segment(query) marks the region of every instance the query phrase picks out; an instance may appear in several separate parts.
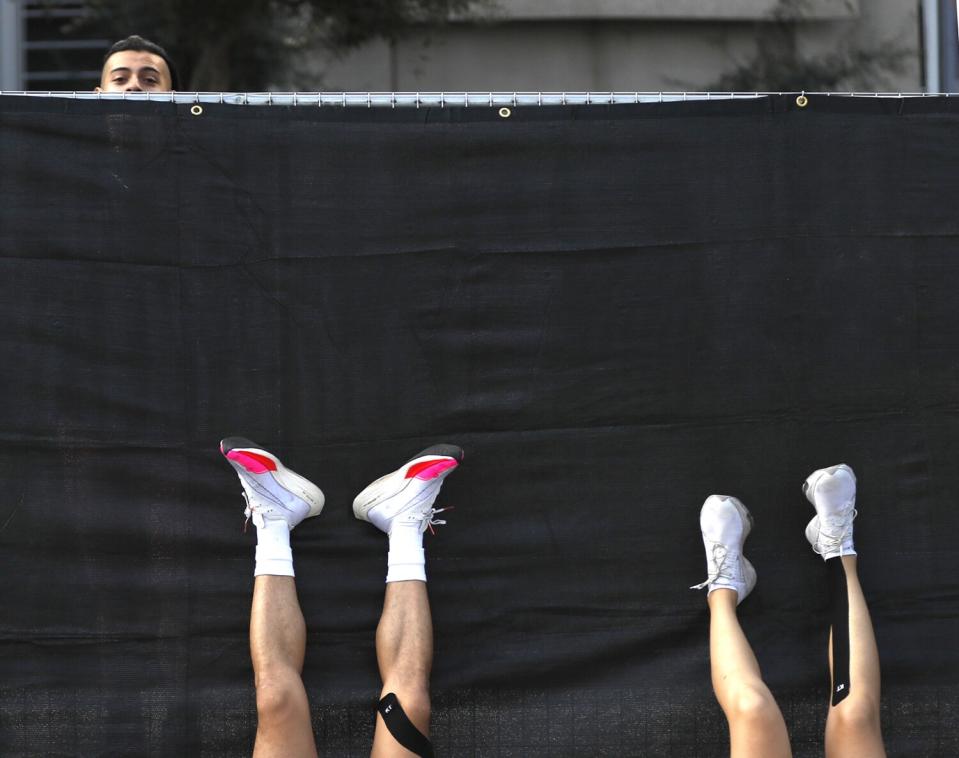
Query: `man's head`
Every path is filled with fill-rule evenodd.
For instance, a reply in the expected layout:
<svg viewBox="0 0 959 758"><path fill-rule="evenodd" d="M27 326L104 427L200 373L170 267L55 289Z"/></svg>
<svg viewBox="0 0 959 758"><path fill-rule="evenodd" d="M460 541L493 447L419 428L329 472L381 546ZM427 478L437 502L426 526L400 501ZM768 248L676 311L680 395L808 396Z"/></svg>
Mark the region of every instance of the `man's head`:
<svg viewBox="0 0 959 758"><path fill-rule="evenodd" d="M174 63L163 48L137 35L133 35L114 43L104 56L100 85L96 88L96 92L124 92L128 91L165 92L179 89L178 74Z"/></svg>

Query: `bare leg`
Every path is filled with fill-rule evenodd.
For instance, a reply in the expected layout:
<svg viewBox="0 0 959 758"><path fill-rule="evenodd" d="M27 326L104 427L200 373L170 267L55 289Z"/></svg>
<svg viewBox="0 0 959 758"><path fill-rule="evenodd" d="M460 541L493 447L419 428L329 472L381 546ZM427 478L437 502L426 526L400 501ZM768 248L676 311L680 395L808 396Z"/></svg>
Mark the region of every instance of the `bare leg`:
<svg viewBox="0 0 959 758"><path fill-rule="evenodd" d="M253 758L312 758L317 756L307 697L301 677L305 654L306 636L305 621L298 603L294 577L262 575L255 578L250 627L250 645L255 679L258 722Z"/></svg>
<svg viewBox="0 0 959 758"><path fill-rule="evenodd" d="M443 510L433 507L445 477L455 469L463 458L463 450L455 445L439 444L425 449L398 469L374 481L356 496L353 505L354 515L361 520L368 521L389 536L389 546L384 604L376 634L376 649L382 683L381 698L392 693L417 734L402 739L428 755L432 753L428 740L431 709L429 683L433 654L433 631L426 582L423 536L426 529L445 522L434 517ZM375 758L416 756L394 737L378 709L371 755ZM398 714L385 704L381 707L391 720Z"/></svg>
<svg viewBox="0 0 959 758"><path fill-rule="evenodd" d="M221 452L239 476L246 504L244 515L257 529L254 590L250 622L250 647L255 679L258 722L254 751L255 758L313 758L317 755L306 693L301 677L305 654L306 635L305 622L298 602L294 577L290 531L305 519L320 515L325 501L322 491L313 483L285 467L273 453L244 437L228 437L220 442Z"/></svg>
<svg viewBox="0 0 959 758"><path fill-rule="evenodd" d="M826 758L882 758L886 755L881 735L879 705L880 699L880 670L878 652L870 616L857 574L857 558L854 554L840 557L846 574L849 611L849 662L850 684L849 695L837 705L830 708L825 729ZM830 639L830 672L833 668L831 637Z"/></svg>
<svg viewBox="0 0 959 758"><path fill-rule="evenodd" d="M732 758L788 758L792 755L787 732L781 711L768 688L763 681L757 660L739 624L736 610L738 593L731 589L717 589L709 594L708 599L711 614L710 629L710 655L713 690L728 720Z"/></svg>
<svg viewBox="0 0 959 758"><path fill-rule="evenodd" d="M391 692L395 694L409 719L423 735L429 737L430 707L429 684L433 653L433 631L426 582L414 581L387 582L383 610L376 633L376 650L383 687L381 697ZM377 758L416 756L397 742L378 713L371 756Z"/></svg>

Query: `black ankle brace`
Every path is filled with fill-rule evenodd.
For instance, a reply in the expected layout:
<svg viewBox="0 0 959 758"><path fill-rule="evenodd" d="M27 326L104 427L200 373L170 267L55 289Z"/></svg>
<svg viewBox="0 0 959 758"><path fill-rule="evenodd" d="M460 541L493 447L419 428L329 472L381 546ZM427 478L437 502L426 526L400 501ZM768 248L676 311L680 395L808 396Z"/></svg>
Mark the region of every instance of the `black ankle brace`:
<svg viewBox="0 0 959 758"><path fill-rule="evenodd" d="M833 676L831 700L832 706L836 706L848 695L851 688L849 669L849 615L847 578L841 558L837 557L825 561L829 575L830 597L830 609L832 629L832 646Z"/></svg>
<svg viewBox="0 0 959 758"><path fill-rule="evenodd" d="M395 694L390 692L381 699L378 705L378 710L392 736L404 747L422 758L434 758L434 752L431 742L412 723L403 710Z"/></svg>

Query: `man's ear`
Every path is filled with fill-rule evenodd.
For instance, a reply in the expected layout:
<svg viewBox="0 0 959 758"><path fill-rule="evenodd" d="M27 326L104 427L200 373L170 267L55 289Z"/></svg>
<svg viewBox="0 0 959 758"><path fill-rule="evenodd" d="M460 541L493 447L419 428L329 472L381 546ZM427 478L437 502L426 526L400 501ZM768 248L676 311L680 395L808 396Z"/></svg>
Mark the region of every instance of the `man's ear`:
<svg viewBox="0 0 959 758"><path fill-rule="evenodd" d="M100 86L96 86L94 90L95 93L101 93L102 91L101 87Z"/></svg>

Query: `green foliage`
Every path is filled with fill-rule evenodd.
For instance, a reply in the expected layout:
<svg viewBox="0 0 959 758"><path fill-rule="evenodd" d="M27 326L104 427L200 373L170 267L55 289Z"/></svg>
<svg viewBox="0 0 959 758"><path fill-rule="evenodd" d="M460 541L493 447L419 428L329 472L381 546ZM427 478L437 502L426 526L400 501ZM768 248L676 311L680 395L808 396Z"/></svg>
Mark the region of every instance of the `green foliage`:
<svg viewBox="0 0 959 758"><path fill-rule="evenodd" d="M133 34L139 34L165 47L177 63L188 89L204 91L255 91L264 89L271 79L272 67L283 64L288 54L311 46L336 51L349 49L376 37L395 38L416 25L444 23L453 13L466 11L473 0L201 0L87 0L89 14L85 23L117 39Z"/></svg>
<svg viewBox="0 0 959 758"><path fill-rule="evenodd" d="M862 90L881 90L886 74L901 73L907 62L916 53L891 42L867 49L858 46L847 38L830 53L808 58L798 52L795 37L796 23L800 23L809 9L807 0L780 0L770 14L770 20L756 24L756 53L748 60L740 63L709 85L708 90L722 92L743 91L793 92L798 91L832 91L842 88Z"/></svg>
<svg viewBox="0 0 959 758"><path fill-rule="evenodd" d="M835 91L839 89L853 89L861 91L881 90L886 74L902 72L905 62L916 53L890 45L869 49L858 49L848 46L810 60L800 56L793 47L770 44L768 40L759 40L756 55L726 72L707 87L712 91L726 92L745 91L796 92Z"/></svg>

